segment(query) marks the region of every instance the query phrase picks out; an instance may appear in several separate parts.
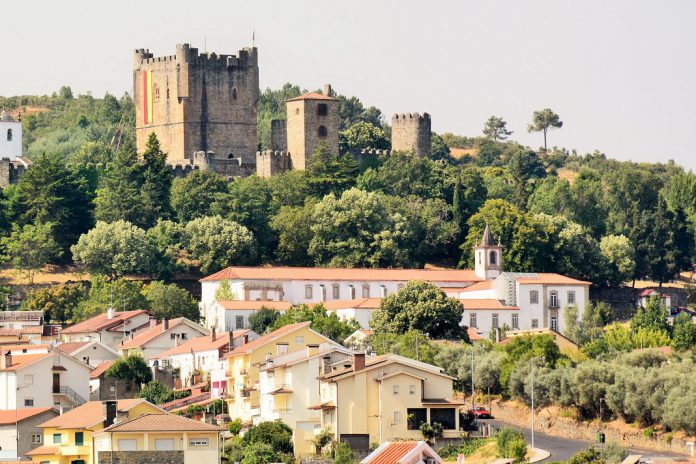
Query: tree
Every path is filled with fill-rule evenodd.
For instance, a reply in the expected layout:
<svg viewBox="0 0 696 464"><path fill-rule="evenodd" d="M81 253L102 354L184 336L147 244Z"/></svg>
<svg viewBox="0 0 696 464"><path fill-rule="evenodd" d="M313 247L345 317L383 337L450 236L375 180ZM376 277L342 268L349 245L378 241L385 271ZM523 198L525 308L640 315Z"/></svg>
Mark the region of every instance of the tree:
<svg viewBox="0 0 696 464"><path fill-rule="evenodd" d="M381 127L372 124L364 121L359 121L340 133L341 151L343 153L354 150L354 151L377 149L389 149L390 143Z"/></svg>
<svg viewBox="0 0 696 464"><path fill-rule="evenodd" d="M516 463L524 462L527 451L527 446L522 432L508 427L505 427L498 430L495 435L497 449L496 456L503 458L514 458Z"/></svg>
<svg viewBox="0 0 696 464"><path fill-rule="evenodd" d="M199 322L201 317L197 301L188 291L174 284L166 284L160 281L154 281L143 288L143 293L148 302L149 309L151 313L155 318L160 320L184 317L194 322Z"/></svg>
<svg viewBox="0 0 696 464"><path fill-rule="evenodd" d="M260 309L252 313L249 317L249 323L251 330L259 334L263 334L267 332L269 328L274 326L279 316L278 310L276 310L263 307Z"/></svg>
<svg viewBox="0 0 696 464"><path fill-rule="evenodd" d="M410 329L403 333L383 332L375 332L369 337L367 345L379 355L384 355L392 353L423 362L431 364L435 364L435 360L438 353L438 349L430 340L429 336L416 329Z"/></svg>
<svg viewBox="0 0 696 464"><path fill-rule="evenodd" d="M410 329L416 329L435 339L443 338L468 341L466 329L460 325L463 309L462 305L456 299L447 297L443 291L432 284L420 281L410 281L399 291L382 299L379 307L373 314L370 325L376 332L402 333Z"/></svg>
<svg viewBox="0 0 696 464"><path fill-rule="evenodd" d="M249 428L242 439L242 443L246 446L258 443L270 445L274 452L281 454L293 453L292 434L292 429L287 425L280 421L263 421Z"/></svg>
<svg viewBox="0 0 696 464"><path fill-rule="evenodd" d="M150 382L152 379L152 374L146 360L139 354L131 354L124 358L118 358L105 373L106 376L129 381L135 384L140 385Z"/></svg>
<svg viewBox="0 0 696 464"><path fill-rule="evenodd" d="M2 238L0 241L5 249L4 260L10 263L15 268L27 272L29 284L33 284L35 272L39 270L52 259L61 255L61 249L54 239L52 230L53 223L39 223L35 225L29 224L22 226L15 224L9 237Z"/></svg>
<svg viewBox="0 0 696 464"><path fill-rule="evenodd" d="M171 213L171 204L170 197L173 175L166 163L167 155L161 149L159 141L155 133L150 131L143 156L142 177L142 184L140 194L142 207L141 212L141 223L146 228L152 227L159 219L168 219Z"/></svg>
<svg viewBox="0 0 696 464"><path fill-rule="evenodd" d="M147 382L138 393L138 397L144 399L153 404L159 405L165 403L181 398L186 397L189 393L185 391L175 391L171 388L155 380Z"/></svg>
<svg viewBox="0 0 696 464"><path fill-rule="evenodd" d="M171 195L171 203L175 214L179 221L183 223L202 217L211 215L215 202L223 202L229 192L228 182L222 175L210 170L195 170L187 176L174 179L172 184Z"/></svg>
<svg viewBox="0 0 696 464"><path fill-rule="evenodd" d="M191 257L200 261L201 271L206 274L217 271L227 266L253 263L256 258L256 243L252 234L247 228L233 221L227 220L219 216L196 218L185 225L185 246Z"/></svg>
<svg viewBox="0 0 696 464"><path fill-rule="evenodd" d="M382 114L380 110L373 106L365 108L361 101L356 97L348 97L341 95L336 95L340 102L339 116L340 124L340 130L345 130L350 127L361 121L367 122L377 127L382 127Z"/></svg>
<svg viewBox="0 0 696 464"><path fill-rule="evenodd" d="M648 300L648 302L644 308L639 308L631 320L631 329L635 332L642 328L656 330L663 330L667 331L669 327L667 321L667 311L663 304L661 299L659 296L655 295Z"/></svg>
<svg viewBox="0 0 696 464"><path fill-rule="evenodd" d="M104 276L94 275L91 280L91 285L89 291L88 298L79 303L78 307L74 311L73 321L77 322L97 315L106 312L109 307L119 311L136 310L145 310L149 309L147 300L142 293L143 286L142 282L138 281L122 279L108 280Z"/></svg>
<svg viewBox="0 0 696 464"><path fill-rule="evenodd" d="M600 245L601 252L611 269L608 275L610 278L610 282L613 286L617 286L629 280L634 276L636 264L635 263L635 250L627 236L621 235L608 235L601 238Z"/></svg>
<svg viewBox="0 0 696 464"><path fill-rule="evenodd" d="M307 162L306 171L306 176L309 190L311 195L321 198L330 193L338 194L355 185L356 179L358 177L359 167L356 161L349 155L342 156L337 153L333 153L324 143L321 143Z"/></svg>
<svg viewBox="0 0 696 464"><path fill-rule="evenodd" d="M558 115L548 108L534 112L532 124L528 125L528 132L543 132L544 138L544 151L547 152L547 133L550 129L557 128L561 128L563 124Z"/></svg>
<svg viewBox="0 0 696 464"><path fill-rule="evenodd" d="M360 328L359 324L353 320L343 321L333 312L327 315L326 308L321 304L315 304L311 306L303 304L293 306L287 311L276 319L272 327L274 331L286 325L307 321L311 322L311 328L315 331L341 344L347 337Z"/></svg>
<svg viewBox="0 0 696 464"><path fill-rule="evenodd" d="M108 276L112 278L135 273L151 273L159 257L156 248L144 230L133 224L122 220L111 223L98 221L94 229L82 235L76 244L71 247L75 262L84 265L91 272Z"/></svg>
<svg viewBox="0 0 696 464"><path fill-rule="evenodd" d="M215 299L218 301L230 301L235 299L235 295L231 288L230 283L228 279L223 279L220 283L218 287L215 292Z"/></svg>
<svg viewBox="0 0 696 464"><path fill-rule="evenodd" d="M693 349L696 345L696 325L694 325L688 313L681 313L674 319L673 328L673 333L671 346L677 351L685 351Z"/></svg>
<svg viewBox="0 0 696 464"><path fill-rule="evenodd" d="M345 442L341 442L336 444L334 454L334 464L352 464L354 457L353 452L349 444Z"/></svg>
<svg viewBox="0 0 696 464"><path fill-rule="evenodd" d="M275 451L271 445L261 442L257 442L248 445L244 449L241 464L268 464L280 461L279 454Z"/></svg>
<svg viewBox="0 0 696 464"><path fill-rule="evenodd" d="M485 136L495 141L505 140L514 132L507 130L506 123L501 117L495 116L491 116L486 122L484 126L483 133Z"/></svg>
<svg viewBox="0 0 696 464"><path fill-rule="evenodd" d="M451 163L455 163L456 161L452 156L449 148L442 137L434 132L431 132L431 151L430 158L435 161L445 161Z"/></svg>
<svg viewBox="0 0 696 464"><path fill-rule="evenodd" d="M140 226L147 226L141 219L141 196L140 191L142 184L142 166L138 161L136 149L132 144L126 144L117 151L113 163L108 165L106 173L100 180L100 185L96 193L95 206L96 204L95 215L97 220L107 222L115 222L121 220L127 221Z"/></svg>
<svg viewBox="0 0 696 464"><path fill-rule="evenodd" d="M285 264L300 266L312 265L312 260L307 251L313 236L311 228L314 221L314 211L316 203L313 199L308 199L303 206L285 206L281 207L277 214L273 216L270 223L278 241L276 252L276 256L279 261Z"/></svg>
<svg viewBox="0 0 696 464"><path fill-rule="evenodd" d="M63 324L72 320L75 312L79 305L86 299L87 295L86 289L82 283L70 284L66 283L38 289L30 292L22 302L21 309L29 311L43 311L43 319L46 324L52 322Z"/></svg>

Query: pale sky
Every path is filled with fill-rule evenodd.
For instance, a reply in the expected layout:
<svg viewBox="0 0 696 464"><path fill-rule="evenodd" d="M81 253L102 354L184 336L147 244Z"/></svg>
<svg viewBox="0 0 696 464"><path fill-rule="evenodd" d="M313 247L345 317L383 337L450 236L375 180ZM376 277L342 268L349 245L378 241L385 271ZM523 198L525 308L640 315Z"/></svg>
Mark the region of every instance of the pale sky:
<svg viewBox="0 0 696 464"><path fill-rule="evenodd" d="M542 144L541 134L527 134L526 127L534 110L550 107L564 120L563 128L550 134L549 143L586 153L597 149L618 160L665 161L672 159L688 168L696 169L693 134L696 128L696 0L577 0L382 1L376 0L272 1L142 0L96 1L76 0L52 1L25 0L2 3L2 55L0 70L0 96L50 93L70 84L74 92L101 96L107 91L118 96L132 89L132 49L148 48L157 55L174 55L175 44L188 42L202 50L231 53L251 44L254 30L259 51L261 88L276 88L288 81L312 90L330 82L339 93L358 96L365 104L378 106L390 120L395 112L430 112L434 131L473 136L481 133L483 122L491 115L502 116L514 132L513 139L536 148Z"/></svg>

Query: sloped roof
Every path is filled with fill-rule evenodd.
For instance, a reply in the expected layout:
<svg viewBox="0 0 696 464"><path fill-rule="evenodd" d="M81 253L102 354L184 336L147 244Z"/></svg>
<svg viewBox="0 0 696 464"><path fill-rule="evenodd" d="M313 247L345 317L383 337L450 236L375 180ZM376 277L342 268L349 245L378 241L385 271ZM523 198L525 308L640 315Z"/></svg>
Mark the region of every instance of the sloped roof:
<svg viewBox="0 0 696 464"><path fill-rule="evenodd" d="M37 455L55 455L59 453L60 447L58 446L50 446L44 445L36 448L24 454L28 456Z"/></svg>
<svg viewBox="0 0 696 464"><path fill-rule="evenodd" d="M0 328L0 336L18 336L28 334L32 334L43 335L44 330L44 326L26 326L17 329L9 328Z"/></svg>
<svg viewBox="0 0 696 464"><path fill-rule="evenodd" d="M271 342L276 339L304 327L310 327L310 321L304 321L306 322L301 322L284 326L274 331L264 335L241 346L228 353L225 357L235 356L235 355L248 353Z"/></svg>
<svg viewBox="0 0 696 464"><path fill-rule="evenodd" d="M331 300L322 302L323 306L328 310L333 310L355 308L374 309L379 307L382 300L381 298L360 298L362 299L346 300Z"/></svg>
<svg viewBox="0 0 696 464"><path fill-rule="evenodd" d="M49 357L53 356L53 353L49 352L50 353L30 354L12 355L12 363L10 367L4 369L0 369L0 371L16 371Z"/></svg>
<svg viewBox="0 0 696 464"><path fill-rule="evenodd" d="M51 411L56 411L51 407L44 407L42 408L23 408L16 410L0 410L0 425L6 425L15 424L15 422L22 421L29 418Z"/></svg>
<svg viewBox="0 0 696 464"><path fill-rule="evenodd" d="M104 361L99 364L95 367L95 369L90 372L89 378L92 379L97 379L103 374L113 365L114 361L112 360L110 361Z"/></svg>
<svg viewBox="0 0 696 464"><path fill-rule="evenodd" d="M57 349L68 354L71 354L91 342L63 342L56 346Z"/></svg>
<svg viewBox="0 0 696 464"><path fill-rule="evenodd" d="M132 318L142 314L150 314L144 310L134 310L132 311L115 312L113 319L108 319L108 313L106 312L66 328L61 331L62 334L85 333L99 332L113 326L120 325Z"/></svg>
<svg viewBox="0 0 696 464"><path fill-rule="evenodd" d="M213 350L219 350L229 344L229 332L224 332L216 336L216 339L213 341L210 335L193 338L156 356L156 358L166 358L174 355L194 352L194 353ZM232 334L232 338L235 339L247 333L251 332L249 329L233 331Z"/></svg>
<svg viewBox="0 0 696 464"><path fill-rule="evenodd" d="M41 424L39 427L44 428L75 429L83 429L88 428L100 423L105 419L104 414L104 408L101 401L90 401L78 407L66 412L61 415ZM147 401L143 399L137 398L135 399L128 399L118 400L116 408L120 411L127 411L136 405Z"/></svg>
<svg viewBox="0 0 696 464"><path fill-rule="evenodd" d="M169 320L167 329L164 329L161 322L154 326L137 332L135 336L131 339L124 340L118 347L119 349L140 348L164 333L182 324L189 325L191 328L198 325L183 317L182 317Z"/></svg>
<svg viewBox="0 0 696 464"><path fill-rule="evenodd" d="M178 415L168 414L146 414L136 418L123 422L114 425L105 429L105 431L112 432L169 432L178 431L185 432L189 431L212 432L219 432L220 428L203 422L190 419Z"/></svg>
<svg viewBox="0 0 696 464"><path fill-rule="evenodd" d="M485 290L489 290L493 288L493 280L485 280L483 281L477 282L467 287L461 289L460 292L469 292ZM444 291L451 290L448 288L443 288Z"/></svg>
<svg viewBox="0 0 696 464"><path fill-rule="evenodd" d="M291 267L229 267L200 280L203 282L224 280L315 280L338 281L382 281L386 280L399 281L421 280L425 281L452 282L477 282L483 280L475 274L474 270L448 269L388 269L328 268Z"/></svg>
<svg viewBox="0 0 696 464"><path fill-rule="evenodd" d="M424 452L430 458L434 458L439 464L444 463L442 459L425 441L402 441L398 442L385 442L361 461L361 464L399 464L413 461L417 461L421 460L409 458L409 455Z"/></svg>
<svg viewBox="0 0 696 464"><path fill-rule="evenodd" d="M490 231L489 225L486 223L481 242L480 241L480 246L495 246L495 242L491 232Z"/></svg>
<svg viewBox="0 0 696 464"><path fill-rule="evenodd" d="M548 284L571 285L591 285L592 282L575 279L555 273L504 273L521 284Z"/></svg>
<svg viewBox="0 0 696 464"><path fill-rule="evenodd" d="M269 301L247 300L220 300L216 302L225 310L258 310L264 308L278 310L287 310L293 305L286 301Z"/></svg>
<svg viewBox="0 0 696 464"><path fill-rule="evenodd" d="M263 371L291 365L297 364L306 360L325 355L337 351L347 355L353 354L353 351L338 344L326 343L322 343L314 353L309 354L307 349L290 352L272 358L272 365L268 366L264 365L259 369Z"/></svg>
<svg viewBox="0 0 696 464"><path fill-rule="evenodd" d="M328 100L332 101L336 100L335 98L328 96L318 92L311 92L292 98L286 100L286 102L298 101L305 100Z"/></svg>

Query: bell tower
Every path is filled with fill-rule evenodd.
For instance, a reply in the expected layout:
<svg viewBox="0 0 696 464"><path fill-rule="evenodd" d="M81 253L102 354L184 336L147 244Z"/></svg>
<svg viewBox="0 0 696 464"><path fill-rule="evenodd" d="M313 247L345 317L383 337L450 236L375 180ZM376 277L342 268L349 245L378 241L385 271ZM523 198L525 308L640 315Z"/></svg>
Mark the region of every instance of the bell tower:
<svg viewBox="0 0 696 464"><path fill-rule="evenodd" d="M500 242L496 244L490 231L488 224L486 224L482 239L474 248L475 268L475 274L480 278L488 280L496 278L503 270L503 247Z"/></svg>

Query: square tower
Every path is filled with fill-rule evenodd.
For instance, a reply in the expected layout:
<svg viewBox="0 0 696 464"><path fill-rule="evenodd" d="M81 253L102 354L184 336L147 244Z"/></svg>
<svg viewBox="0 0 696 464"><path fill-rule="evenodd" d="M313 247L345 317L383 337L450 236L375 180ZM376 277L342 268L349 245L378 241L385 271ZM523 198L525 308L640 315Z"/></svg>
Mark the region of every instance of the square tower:
<svg viewBox="0 0 696 464"><path fill-rule="evenodd" d="M307 162L320 144L324 143L332 153L338 154L339 144L339 118L340 100L331 97L331 86L326 84L323 93L312 92L290 99L286 101L287 117L287 148L291 158L293 169L305 169Z"/></svg>
<svg viewBox="0 0 696 464"><path fill-rule="evenodd" d="M137 148L140 153L144 150L149 133L155 132L163 149L168 155L168 162L175 163L191 159L195 151L214 152L217 159L241 159L243 163L255 163L255 155L257 148L257 108L259 93L258 53L256 48L246 48L239 51L237 55L218 55L214 53L202 53L186 44L177 44L175 56L155 57L145 49L136 50L134 54L134 97L136 108L136 132Z"/></svg>
<svg viewBox="0 0 696 464"><path fill-rule="evenodd" d="M481 241L474 246L475 270L477 277L488 280L495 279L499 274L503 272L503 247L501 243L496 244L490 231L488 224L486 224Z"/></svg>
<svg viewBox="0 0 696 464"><path fill-rule="evenodd" d="M392 151L399 151L412 152L418 156L425 157L430 157L432 149L431 146L431 119L428 113L421 115L418 113L407 113L405 114L395 114L392 118Z"/></svg>

